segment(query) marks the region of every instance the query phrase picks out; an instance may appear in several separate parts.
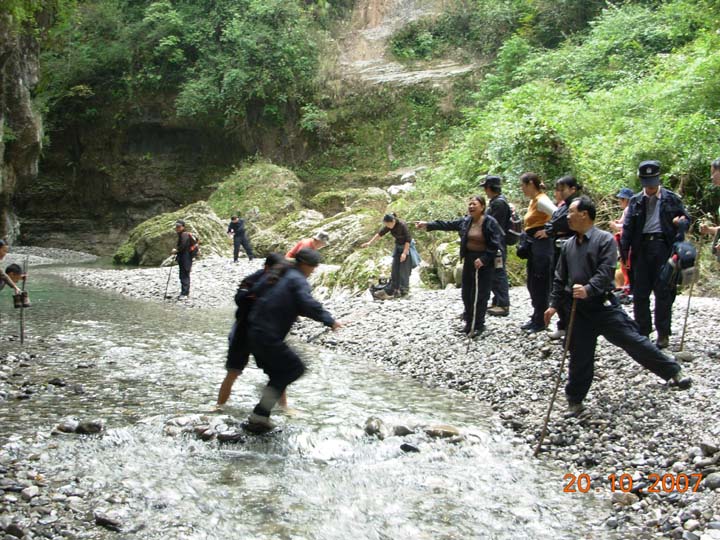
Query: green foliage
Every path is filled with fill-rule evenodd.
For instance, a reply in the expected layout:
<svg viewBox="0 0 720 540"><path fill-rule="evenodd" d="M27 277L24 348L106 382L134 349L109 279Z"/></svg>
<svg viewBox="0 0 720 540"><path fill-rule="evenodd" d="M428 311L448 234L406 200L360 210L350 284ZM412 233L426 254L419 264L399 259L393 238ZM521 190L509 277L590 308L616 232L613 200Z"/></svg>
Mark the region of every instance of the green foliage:
<svg viewBox="0 0 720 540"><path fill-rule="evenodd" d="M18 29L22 28L29 29L36 29L38 25L36 19L38 14L43 13L50 16L50 20L62 18L75 4L75 0L3 0L0 4L0 16L7 15L10 17L10 25Z"/></svg>

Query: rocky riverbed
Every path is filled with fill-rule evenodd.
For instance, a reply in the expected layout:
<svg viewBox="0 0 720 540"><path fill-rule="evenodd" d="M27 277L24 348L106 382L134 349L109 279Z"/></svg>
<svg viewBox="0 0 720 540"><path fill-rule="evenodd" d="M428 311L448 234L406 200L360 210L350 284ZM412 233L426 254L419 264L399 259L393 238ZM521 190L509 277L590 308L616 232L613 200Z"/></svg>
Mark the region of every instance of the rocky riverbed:
<svg viewBox="0 0 720 540"><path fill-rule="evenodd" d="M711 330L720 324L720 301L708 298L693 298L684 346L693 358L684 362L684 371L694 379L692 390L675 391L602 338L598 342L595 379L587 401L588 412L579 418L565 418L566 407L561 388L539 459L557 464L569 476L557 479L557 490L576 490L567 497L583 497L586 487L607 498L607 536L626 538L720 539L720 368L720 334ZM518 328L530 316L528 293L521 287L511 290L512 309L509 318L488 318L486 333L469 343L460 332L462 307L459 290L426 290L415 288L407 298L382 302L372 301L367 293L359 297L335 296L325 300L326 305L347 326L338 332L326 332L316 322L303 320L296 326L293 337L341 353L369 357L391 370L417 379L428 385L459 390L491 406L515 443L529 452L536 446L562 355L562 347L544 333L528 336ZM64 269L62 274L75 284L113 290L127 295L162 302L175 302L181 309L231 306L234 290L241 277L260 267L262 261L233 263L226 259L204 259L194 264L190 301L176 301L163 298L169 273L178 271L165 268L126 270ZM675 303L672 348L678 348L687 299L681 295ZM20 477L27 484L26 462L22 460L18 474L6 462L0 464L11 479ZM17 490L5 491L5 504L27 504ZM177 274L171 274L170 297L178 294ZM619 484L623 474L623 487L630 488L625 494ZM11 388L9 392L21 393L21 388ZM617 476L613 486L609 475Z"/></svg>

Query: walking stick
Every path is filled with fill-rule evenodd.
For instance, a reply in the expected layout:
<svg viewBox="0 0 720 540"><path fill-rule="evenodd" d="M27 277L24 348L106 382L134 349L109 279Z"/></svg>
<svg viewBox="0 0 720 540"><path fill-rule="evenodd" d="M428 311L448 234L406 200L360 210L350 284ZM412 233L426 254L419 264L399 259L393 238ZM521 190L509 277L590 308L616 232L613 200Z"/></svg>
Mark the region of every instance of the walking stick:
<svg viewBox="0 0 720 540"><path fill-rule="evenodd" d="M546 415L540 437L537 445L532 456L536 457L539 454L541 446L547 433L547 428L554 403L556 398L568 351L573 329L576 312L576 299L573 298L570 317L568 324L565 340L563 354L560 367L556 378L556 382Z"/></svg>
<svg viewBox="0 0 720 540"><path fill-rule="evenodd" d="M472 324L470 329L468 333L468 340L466 350L466 354L470 353L469 352L470 346L475 329L476 317L477 313L477 309L479 282L479 270L477 267L475 270L475 288L473 310Z"/></svg>
<svg viewBox="0 0 720 540"><path fill-rule="evenodd" d="M24 344L25 331L24 318L25 309L22 305L20 312L20 341L21 345ZM26 277L28 261L27 255L24 261L22 270L23 274L22 285L21 289L24 293L26 285Z"/></svg>
<svg viewBox="0 0 720 540"><path fill-rule="evenodd" d="M172 268L173 264L171 263L174 261L171 261L169 269L168 277L166 285L166 287L164 295L164 299L168 299L168 295L167 292L169 288L169 285L172 273ZM177 259L177 258L178 257L174 258Z"/></svg>

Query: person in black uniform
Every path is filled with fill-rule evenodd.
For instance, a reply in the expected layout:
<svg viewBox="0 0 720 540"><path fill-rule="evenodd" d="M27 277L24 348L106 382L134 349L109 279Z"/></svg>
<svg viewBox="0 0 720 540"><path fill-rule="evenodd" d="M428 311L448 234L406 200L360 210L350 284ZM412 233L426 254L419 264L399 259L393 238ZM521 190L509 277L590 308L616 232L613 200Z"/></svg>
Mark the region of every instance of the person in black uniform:
<svg viewBox="0 0 720 540"><path fill-rule="evenodd" d="M233 238L233 262L238 262L239 252L241 245L246 253L249 260L253 260L254 256L251 246L247 238L245 228L245 221L237 216L232 216L226 233Z"/></svg>
<svg viewBox="0 0 720 540"><path fill-rule="evenodd" d="M192 265L192 253L191 255L192 240L189 233L185 229L185 222L182 220L177 220L175 224L175 230L177 234L177 241L176 248L171 251L176 257L179 267L179 275L181 287L181 291L178 300L183 300L188 298L190 290L190 276Z"/></svg>
<svg viewBox="0 0 720 540"><path fill-rule="evenodd" d="M570 413L579 414L583 409L583 402L590 388L593 379L595 350L598 336L602 335L611 343L625 350L634 360L660 377L684 390L691 386L691 380L683 376L680 365L674 359L667 356L645 336L639 333L637 326L621 307L616 297L612 294L617 256L617 246L612 234L594 227L596 212L595 204L586 196L581 196L569 204L568 219L570 227L575 233L563 247L555 273L549 308L544 312L545 323L549 324L563 298L568 302L576 301L576 314L569 344L570 357L568 379L565 389Z"/></svg>
<svg viewBox="0 0 720 540"><path fill-rule="evenodd" d="M544 225L545 236L553 241L553 250L552 269L556 267L562 247L573 234L569 226L567 218L569 206L573 200L579 196L582 188L574 176L564 176L555 181L555 194L560 201L549 222ZM559 340L565 338L570 306L559 304L558 309L558 321L556 331L549 335L550 339Z"/></svg>
<svg viewBox="0 0 720 540"><path fill-rule="evenodd" d="M485 330L485 316L492 286L494 269L501 247L503 233L497 221L486 213L485 199L480 196L473 196L468 203L468 215L451 221L415 222L416 227L430 231L438 230L457 231L460 236L460 257L463 261L462 286L461 290L464 307L463 317L465 321L464 333L478 335ZM502 265L502 258L497 263ZM476 291L476 274L478 286ZM474 302L477 295L477 303ZM473 328L473 317L475 324Z"/></svg>
<svg viewBox="0 0 720 540"><path fill-rule="evenodd" d="M509 203L502 194L502 177L488 175L480 186L484 188L488 201L487 214L496 220L504 234L501 239L502 268L495 268L493 277L491 306L486 312L492 316L505 316L509 315L510 300L509 295L509 283L506 270L507 248L505 237L509 229L512 210Z"/></svg>
<svg viewBox="0 0 720 540"><path fill-rule="evenodd" d="M228 351L225 365L227 372L219 391L216 408L220 410L229 398L234 382L244 369L248 362L250 353L247 336L248 332L248 317L256 299L255 295L250 293L253 287L259 282L260 278L272 268L284 261L282 255L275 253L270 253L267 257L263 268L243 278L235 294L235 302L237 306L234 323L228 338Z"/></svg>
<svg viewBox="0 0 720 540"><path fill-rule="evenodd" d="M394 213L383 216L383 227L368 241L360 245L364 248L368 247L375 241L388 233L392 235L395 241L390 280L385 289L373 295L375 299L386 300L395 297L406 296L409 292L409 282L412 269L412 263L409 254L412 237L405 222L401 221Z"/></svg>
<svg viewBox="0 0 720 540"><path fill-rule="evenodd" d="M305 248L296 253L295 264L286 270L276 283L272 284L273 272L268 272L250 291L258 297L249 316L249 328L248 335L251 351L258 365L269 377L269 381L262 393L261 399L248 418L248 429L255 431L266 431L276 427L269 419L271 411L288 385L302 376L305 371L305 366L301 359L284 341L297 317L301 315L323 323L334 330L341 328L341 324L334 319L312 295L307 279L320 263L320 254L314 250Z"/></svg>
<svg viewBox="0 0 720 540"><path fill-rule="evenodd" d="M690 218L679 196L664 187L660 187L660 163L656 161L645 161L639 164L638 173L643 189L631 198L623 226L620 248L622 263L631 262L633 292L634 296L634 316L642 335L649 336L652 329L649 302L651 292L655 293L655 327L657 331L657 346L663 348L668 347L671 333L671 310L677 291L676 285L669 286L658 279L661 270L671 254L673 243L682 239L684 233L678 233L678 227L690 226Z"/></svg>

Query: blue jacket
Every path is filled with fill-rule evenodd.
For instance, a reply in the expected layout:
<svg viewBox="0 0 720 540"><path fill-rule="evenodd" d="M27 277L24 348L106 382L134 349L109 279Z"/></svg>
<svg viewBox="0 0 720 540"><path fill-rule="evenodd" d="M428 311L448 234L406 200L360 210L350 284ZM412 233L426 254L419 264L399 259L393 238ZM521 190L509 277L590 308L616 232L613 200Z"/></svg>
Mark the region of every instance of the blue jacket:
<svg viewBox="0 0 720 540"><path fill-rule="evenodd" d="M630 198L629 205L624 223L620 246L621 257L623 261L627 261L631 248L633 253L639 253L642 248L642 233L646 220L646 203L647 199L642 191ZM663 232L664 240L668 250L672 249L673 243L682 239L683 234L678 234L678 230L673 223L674 217L683 216L690 222L690 218L679 196L671 191L661 187L660 189L661 195L659 203L660 207L659 211L661 228Z"/></svg>
<svg viewBox="0 0 720 540"><path fill-rule="evenodd" d="M261 343L272 343L284 340L298 316L305 316L323 323L328 326L332 326L335 321L331 314L323 308L322 304L313 298L309 284L303 273L294 267L285 270L284 274L275 285L268 285L268 274L262 277L251 291L257 295L257 299L249 315L249 336L255 341Z"/></svg>
<svg viewBox="0 0 720 540"><path fill-rule="evenodd" d="M497 222L492 216L486 215L483 222L482 229L486 244L486 251L479 256L485 266L491 264L497 252L503 244L504 233ZM440 230L450 231L451 230L458 231L461 239L460 250L460 257L464 258L467 252L467 246L468 234L472 220L470 215L450 221L434 221L427 224L427 231Z"/></svg>

